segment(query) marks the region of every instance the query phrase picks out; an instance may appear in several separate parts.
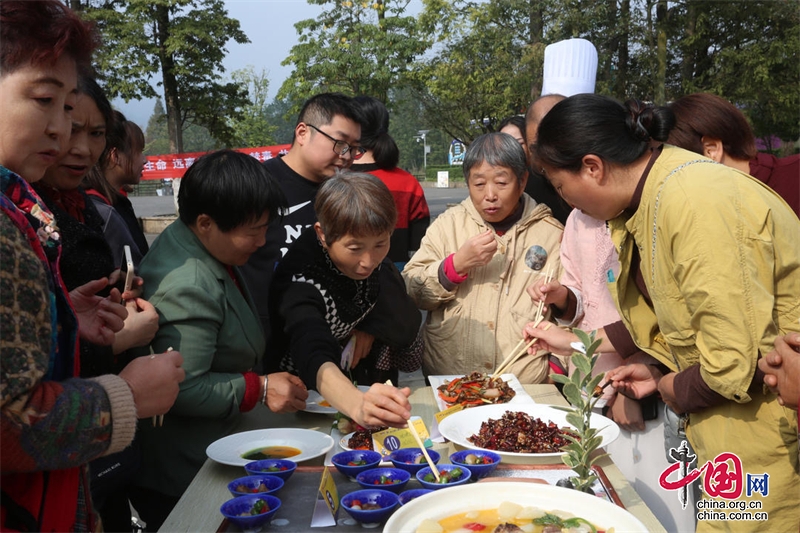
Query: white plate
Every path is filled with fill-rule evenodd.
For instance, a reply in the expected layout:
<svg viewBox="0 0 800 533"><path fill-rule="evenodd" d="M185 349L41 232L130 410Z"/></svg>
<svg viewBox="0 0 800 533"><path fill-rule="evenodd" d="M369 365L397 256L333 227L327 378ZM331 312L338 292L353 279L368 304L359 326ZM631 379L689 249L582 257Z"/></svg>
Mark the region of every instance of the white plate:
<svg viewBox="0 0 800 533"><path fill-rule="evenodd" d="M474 483L431 492L415 499L398 509L389 519L384 527L384 531L395 533L414 533L422 519L439 520L455 514L481 509L491 509L506 501L512 502L525 506L533 506L546 511L564 511L588 520L600 529L607 530L614 526L616 533L646 531L646 527L634 516L626 510L599 497L569 489L541 484L509 481L510 482Z"/></svg>
<svg viewBox="0 0 800 533"><path fill-rule="evenodd" d="M354 436L355 432L351 432L340 439L339 444L341 448L345 451L350 451L352 450L348 445L349 440Z"/></svg>
<svg viewBox="0 0 800 533"><path fill-rule="evenodd" d="M566 412L556 409L552 406L539 404L497 404L477 407L457 412L440 422L439 429L442 435L457 445L469 449L481 449L469 441L468 437L478 433L482 423L490 419L500 419L506 411L517 411L526 413L545 422L552 421L560 427L572 426L566 420ZM494 451L502 456L503 462L514 464L543 463L560 463L562 452L548 453L530 453ZM598 428L602 441L601 446L606 446L620 435L620 430L617 424L604 416L593 413L591 419L591 427Z"/></svg>
<svg viewBox="0 0 800 533"><path fill-rule="evenodd" d="M329 435L318 431L294 428L273 428L256 430L233 434L215 441L207 447L206 452L208 457L220 463L235 466L243 466L251 461L241 456L255 449L270 446L289 446L301 450L301 455L286 458L295 462L302 462L325 454L334 444L333 438Z"/></svg>
<svg viewBox="0 0 800 533"><path fill-rule="evenodd" d="M324 399L317 391L309 390L305 409L302 411L318 414L327 414L334 415L337 413L337 409L331 406L319 405ZM359 385L357 388L363 392L369 391L369 386L363 386Z"/></svg>
<svg viewBox="0 0 800 533"><path fill-rule="evenodd" d="M508 403L498 405L533 404L535 402L525 390L515 375L509 373L499 376L517 393ZM446 402L439 397L437 388L446 382L461 378L466 376L462 375L434 375L428 376L436 403L440 412L450 407Z"/></svg>

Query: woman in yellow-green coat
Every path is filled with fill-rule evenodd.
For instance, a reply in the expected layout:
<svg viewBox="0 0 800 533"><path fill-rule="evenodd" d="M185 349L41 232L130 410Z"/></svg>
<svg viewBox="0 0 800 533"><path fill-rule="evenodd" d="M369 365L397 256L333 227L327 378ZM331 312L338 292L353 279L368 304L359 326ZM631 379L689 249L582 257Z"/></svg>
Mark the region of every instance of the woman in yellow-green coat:
<svg viewBox="0 0 800 533"><path fill-rule="evenodd" d="M766 520L736 521L732 517L700 516L696 531L797 531L800 524L800 486L796 413L780 405L774 395L766 393L756 361L771 350L775 337L800 329L800 221L776 193L750 176L690 152L654 142L665 138L673 122L670 111L593 95L577 95L557 104L541 122L535 158L555 188L568 202L593 217L608 221L621 263L620 276L608 285L635 343L664 364L660 368L632 365L613 373L618 389L634 395L657 389L675 412L686 414L686 433L697 455L697 468L719 467L718 454L734 453L742 463L727 462L731 485L717 484L722 478L705 477L714 469L707 468L701 476L707 498L747 501L769 515ZM529 327L527 333L548 340L548 331Z"/></svg>

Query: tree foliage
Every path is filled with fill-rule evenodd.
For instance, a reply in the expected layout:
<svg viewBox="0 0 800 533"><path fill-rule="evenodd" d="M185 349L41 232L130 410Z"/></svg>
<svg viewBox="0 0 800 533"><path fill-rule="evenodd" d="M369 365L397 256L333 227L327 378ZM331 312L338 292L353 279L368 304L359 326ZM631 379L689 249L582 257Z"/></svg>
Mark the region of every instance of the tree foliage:
<svg viewBox="0 0 800 533"><path fill-rule="evenodd" d="M235 136L229 118L238 117L241 108L247 104L246 95L237 83L222 81L222 60L227 52L225 45L231 39L239 43L249 42L237 20L228 17L223 0L84 0L73 0L72 4L79 3L87 18L96 21L102 33L104 44L98 51L96 58L99 73L111 97L121 97L126 100L156 97L158 93L153 85L153 77L162 77L157 84L163 88L171 153L184 151L182 135L185 128L192 124L204 127L221 143L227 145L235 144Z"/></svg>
<svg viewBox="0 0 800 533"><path fill-rule="evenodd" d="M232 75L232 80L245 90L249 102L240 109L239 117L231 118L231 126L236 137L238 146L247 147L265 146L275 144L274 134L278 127L270 122L268 95L269 82L267 70L263 69L259 72L250 64L247 68L234 71Z"/></svg>
<svg viewBox="0 0 800 533"><path fill-rule="evenodd" d="M800 132L800 62L796 61L800 43L800 3L796 0L723 0L712 2L701 0L497 0L482 2L469 0L424 0L424 9L419 18L420 27L437 37L436 53L415 64L415 87L430 125L466 141L486 131L492 131L498 121L538 97L542 79L543 50L546 45L566 38L581 37L593 42L599 52L596 91L622 100L632 97L661 104L691 92L710 91L730 99L748 115L758 137L773 133L785 139L796 139Z"/></svg>
<svg viewBox="0 0 800 533"><path fill-rule="evenodd" d="M321 92L336 91L351 95L371 95L386 103L390 90L402 86L410 64L428 49L429 39L417 29L417 20L411 16L404 16L409 0L354 0L307 0L311 4L330 6L316 19L303 20L295 25L299 35L299 43L293 47L282 65L294 65L294 70L281 87L277 97L301 103L313 95Z"/></svg>

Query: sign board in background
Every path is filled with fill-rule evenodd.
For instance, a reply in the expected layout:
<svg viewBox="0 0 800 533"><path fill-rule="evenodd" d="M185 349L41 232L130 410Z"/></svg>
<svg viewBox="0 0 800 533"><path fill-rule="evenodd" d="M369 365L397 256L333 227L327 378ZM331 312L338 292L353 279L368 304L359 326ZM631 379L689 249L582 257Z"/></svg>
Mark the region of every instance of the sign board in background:
<svg viewBox="0 0 800 533"><path fill-rule="evenodd" d="M437 171L437 188L449 188L449 171Z"/></svg>
<svg viewBox="0 0 800 533"><path fill-rule="evenodd" d="M191 152L193 153L165 154L153 156L148 156L142 175L142 180L180 179L195 160L209 152ZM235 151L247 154L262 162L277 156L287 153L291 145L286 143L281 145L235 149Z"/></svg>

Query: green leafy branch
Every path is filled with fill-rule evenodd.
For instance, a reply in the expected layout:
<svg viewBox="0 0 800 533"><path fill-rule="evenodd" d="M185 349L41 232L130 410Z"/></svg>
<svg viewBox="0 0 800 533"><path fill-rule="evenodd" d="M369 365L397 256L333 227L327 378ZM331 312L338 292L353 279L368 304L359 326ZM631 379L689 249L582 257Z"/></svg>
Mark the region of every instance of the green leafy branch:
<svg viewBox="0 0 800 533"><path fill-rule="evenodd" d="M563 450L562 461L576 472L577 476L569 478L576 490L586 491L593 485L597 478L592 469L592 465L607 454L592 455L602 444L602 437L598 435L598 429L590 427L592 411L599 398L594 395L595 389L603 379L604 373L591 377L598 355L594 355L602 341L595 339L596 332L587 333L575 327L573 331L585 348L585 353L574 352L571 359L576 368L570 377L558 374L550 374L553 380L563 385L563 394L572 406L566 407L555 406L556 408L567 412L566 419L575 429L572 435L568 433L564 436L571 442Z"/></svg>

